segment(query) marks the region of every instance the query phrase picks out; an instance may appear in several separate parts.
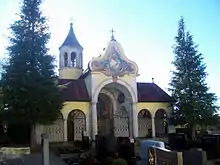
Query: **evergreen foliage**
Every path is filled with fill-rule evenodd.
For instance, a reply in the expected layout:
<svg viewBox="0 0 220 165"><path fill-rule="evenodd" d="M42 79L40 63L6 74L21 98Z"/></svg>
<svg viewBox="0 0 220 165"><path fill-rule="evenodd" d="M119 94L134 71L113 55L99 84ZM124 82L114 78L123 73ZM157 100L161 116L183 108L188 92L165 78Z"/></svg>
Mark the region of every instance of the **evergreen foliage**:
<svg viewBox="0 0 220 165"><path fill-rule="evenodd" d="M53 56L49 55L47 46L46 46L50 38L50 35L46 17L43 16L40 6L42 4L42 0L23 0L20 10L19 19L14 22L10 27L11 35L9 38L10 44L7 49L9 57L7 62L3 67L2 79L0 80L2 91L2 101L4 112L3 117L9 122L17 122L21 123L23 122L28 123L33 126L37 124L51 124L58 116L63 105L63 101L61 98L61 92L58 86L58 78L55 72L55 60Z"/></svg>
<svg viewBox="0 0 220 165"><path fill-rule="evenodd" d="M183 16L179 22L178 30L178 34L175 38L175 44L173 47L175 57L172 63L175 67L175 70L172 72L173 74L170 84L170 90L175 101L174 106L174 118L175 124L188 124L189 127L192 127L198 124L207 125L214 124L216 120L216 116L215 114L218 108L216 102L217 104L217 96L213 93L209 92L209 88L206 82L207 75L206 68L202 54L198 52L198 46L193 42L193 37L188 30L187 32Z"/></svg>

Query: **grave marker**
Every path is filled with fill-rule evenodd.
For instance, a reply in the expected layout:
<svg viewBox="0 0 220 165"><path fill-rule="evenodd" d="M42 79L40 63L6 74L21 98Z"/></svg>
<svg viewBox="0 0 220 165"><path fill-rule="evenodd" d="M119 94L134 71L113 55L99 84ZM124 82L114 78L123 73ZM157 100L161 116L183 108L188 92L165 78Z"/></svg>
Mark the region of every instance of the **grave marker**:
<svg viewBox="0 0 220 165"><path fill-rule="evenodd" d="M162 148L154 148L155 152L155 157L156 157L155 161L156 163L154 164L159 165L183 165L183 162L182 153L180 152L173 151Z"/></svg>
<svg viewBox="0 0 220 165"><path fill-rule="evenodd" d="M149 163L149 148L154 147L158 147L165 148L165 146L164 142L160 141L150 140L145 140L143 141L142 142L140 148L140 155L141 159L140 163L141 165L145 165ZM151 151L150 154L152 154ZM151 158L152 160L152 157Z"/></svg>
<svg viewBox="0 0 220 165"><path fill-rule="evenodd" d="M207 160L206 157L206 152L201 150L202 149L193 149L189 150L183 151L183 165L206 165Z"/></svg>
<svg viewBox="0 0 220 165"><path fill-rule="evenodd" d="M168 134L168 142L171 149L172 150L183 150L188 148L187 139L187 135L183 133L172 133Z"/></svg>
<svg viewBox="0 0 220 165"><path fill-rule="evenodd" d="M206 134L208 135L203 135L201 139L201 145L203 150L206 151L207 155L207 159L209 160L210 159L216 159L220 158L220 134Z"/></svg>
<svg viewBox="0 0 220 165"><path fill-rule="evenodd" d="M134 144L135 143L131 142L131 139L127 137L118 137L117 142L117 151L119 156L125 159L127 159L135 157Z"/></svg>

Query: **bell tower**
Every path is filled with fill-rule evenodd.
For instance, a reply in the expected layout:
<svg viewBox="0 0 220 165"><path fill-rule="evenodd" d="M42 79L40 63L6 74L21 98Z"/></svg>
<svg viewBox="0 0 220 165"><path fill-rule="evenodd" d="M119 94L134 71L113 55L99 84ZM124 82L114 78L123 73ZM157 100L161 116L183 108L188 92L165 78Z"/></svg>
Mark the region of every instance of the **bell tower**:
<svg viewBox="0 0 220 165"><path fill-rule="evenodd" d="M83 48L79 43L74 33L73 26L72 22L70 25L70 29L68 34L62 45L61 45L59 49L60 53L59 58L59 78L62 79L78 79L81 75L83 71Z"/></svg>

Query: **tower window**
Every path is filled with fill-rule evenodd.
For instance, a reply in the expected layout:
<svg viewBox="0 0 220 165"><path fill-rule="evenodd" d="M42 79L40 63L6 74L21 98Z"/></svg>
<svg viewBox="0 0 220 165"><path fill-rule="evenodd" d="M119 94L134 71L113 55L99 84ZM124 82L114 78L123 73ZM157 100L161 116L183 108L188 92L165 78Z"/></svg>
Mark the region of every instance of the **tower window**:
<svg viewBox="0 0 220 165"><path fill-rule="evenodd" d="M73 52L71 54L71 67L76 67L76 54L77 53Z"/></svg>
<svg viewBox="0 0 220 165"><path fill-rule="evenodd" d="M68 65L68 56L67 51L64 55L64 67L67 67Z"/></svg>

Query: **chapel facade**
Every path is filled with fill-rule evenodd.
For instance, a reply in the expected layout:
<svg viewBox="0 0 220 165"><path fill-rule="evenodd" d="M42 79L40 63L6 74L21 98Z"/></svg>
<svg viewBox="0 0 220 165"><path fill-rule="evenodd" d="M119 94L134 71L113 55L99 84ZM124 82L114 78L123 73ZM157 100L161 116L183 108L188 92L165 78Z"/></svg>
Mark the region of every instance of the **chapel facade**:
<svg viewBox="0 0 220 165"><path fill-rule="evenodd" d="M172 101L171 97L153 82L137 82L136 79L138 75L138 66L135 62L130 60L124 52L122 46L115 38L113 34L105 49L103 51L102 55L92 59L89 63L87 68L83 69L83 48L78 41L75 34L71 23L68 35L59 49L59 83L63 90L62 96L65 101L63 109L61 111L60 116L52 125L46 126L38 126L36 134L38 143L40 143L40 134L45 133L48 135L50 142L61 142L79 140L82 138L82 132L93 140L97 134L105 136L112 135L116 137L133 137L131 138L163 136L168 133L169 119L172 113L171 103Z"/></svg>

